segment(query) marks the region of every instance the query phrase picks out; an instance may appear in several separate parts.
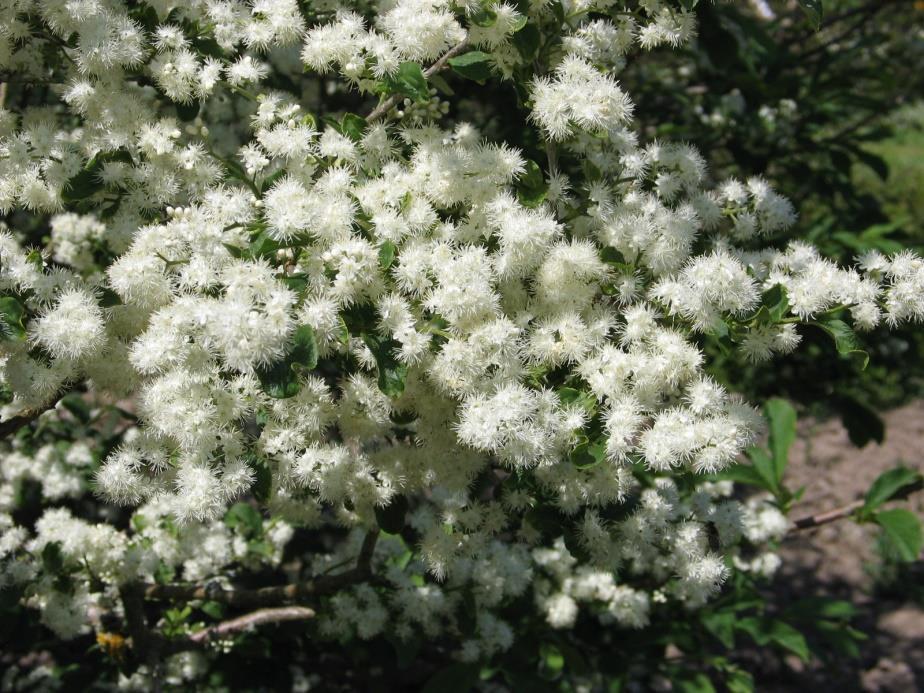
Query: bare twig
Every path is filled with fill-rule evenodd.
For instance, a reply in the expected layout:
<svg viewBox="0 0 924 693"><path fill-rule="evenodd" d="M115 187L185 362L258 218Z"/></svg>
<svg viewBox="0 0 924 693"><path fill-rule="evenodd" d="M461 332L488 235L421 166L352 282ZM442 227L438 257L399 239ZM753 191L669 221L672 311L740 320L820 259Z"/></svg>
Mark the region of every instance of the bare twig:
<svg viewBox="0 0 924 693"><path fill-rule="evenodd" d="M14 434L19 430L36 420L40 415L54 407L57 402L53 402L48 406L42 409L27 411L26 413L15 416L0 423L0 440Z"/></svg>
<svg viewBox="0 0 924 693"><path fill-rule="evenodd" d="M468 47L468 41L467 38L453 47L423 72L424 76L428 78L441 71L447 66L450 59L458 55ZM367 121L371 122L385 115L399 101L400 95L392 95L380 103L366 118Z"/></svg>
<svg viewBox="0 0 924 693"><path fill-rule="evenodd" d="M143 593L144 598L151 600L209 600L240 607L270 607L314 598L335 593L345 588L364 582L378 582L371 572L371 560L379 533L378 527L367 532L354 568L339 574L318 576L305 582L251 589L225 589L215 583L203 585L145 585Z"/></svg>
<svg viewBox="0 0 924 693"><path fill-rule="evenodd" d="M798 530L812 528L842 519L848 517L863 506L865 501L861 500L857 500L845 506L831 510L801 518L795 521L793 527L793 531Z"/></svg>
<svg viewBox="0 0 924 693"><path fill-rule="evenodd" d="M264 608L217 624L191 634L188 638L189 644L200 645L222 637L249 630L261 625L281 622L313 619L317 613L308 607L293 606L288 607ZM182 641L176 645L183 645Z"/></svg>

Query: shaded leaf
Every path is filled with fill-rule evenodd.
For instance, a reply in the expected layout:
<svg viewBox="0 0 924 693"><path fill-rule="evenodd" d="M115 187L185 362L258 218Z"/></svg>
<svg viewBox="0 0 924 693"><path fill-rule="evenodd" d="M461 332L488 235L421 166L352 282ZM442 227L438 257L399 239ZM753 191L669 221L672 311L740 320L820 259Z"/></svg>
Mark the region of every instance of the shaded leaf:
<svg viewBox="0 0 924 693"><path fill-rule="evenodd" d="M541 169L535 161L531 160L526 160L526 172L517 180L516 184L517 196L520 203L527 207L534 208L541 204L546 198L548 187Z"/></svg>
<svg viewBox="0 0 924 693"><path fill-rule="evenodd" d="M817 30L820 27L824 13L822 0L799 0L799 4L802 10Z"/></svg>
<svg viewBox="0 0 924 693"><path fill-rule="evenodd" d="M922 475L914 470L900 466L882 473L872 484L865 497L865 510L875 510L884 503L896 497L903 491L907 492L909 487L920 486L922 481Z"/></svg>
<svg viewBox="0 0 924 693"><path fill-rule="evenodd" d="M387 506L375 508L375 514L377 523L382 530L390 534L399 534L404 527L406 514L409 507L408 501L406 497L402 495L398 495L393 497Z"/></svg>
<svg viewBox="0 0 924 693"><path fill-rule="evenodd" d="M897 509L880 511L874 517L875 522L882 527L886 535L896 550L901 560L908 562L915 561L921 553L922 543L922 530L919 518L908 509Z"/></svg>
<svg viewBox="0 0 924 693"><path fill-rule="evenodd" d="M300 387L298 375L302 370L312 370L317 366L318 358L318 350L313 330L310 326L304 325L297 328L293 336L289 352L285 358L268 367L257 368L257 375L265 393L274 398L286 398L291 397L298 393Z"/></svg>
<svg viewBox="0 0 924 693"><path fill-rule="evenodd" d="M492 60L489 54L481 51L475 50L450 58L448 62L452 70L458 74L468 79L482 83L491 77Z"/></svg>
<svg viewBox="0 0 924 693"><path fill-rule="evenodd" d="M26 331L22 321L25 314L25 308L16 298L10 297L0 297L0 328L0 339L21 339L25 337Z"/></svg>
<svg viewBox="0 0 924 693"><path fill-rule="evenodd" d="M386 84L391 92L395 92L405 96L416 102L422 102L429 99L429 87L420 65L413 62L405 62L400 65L395 73L386 77Z"/></svg>
<svg viewBox="0 0 924 693"><path fill-rule="evenodd" d="M850 357L858 365L861 370L865 369L869 361L869 356L866 352L858 348L855 334L850 326L838 319L828 319L821 321L816 321L811 323L825 331L834 341L838 353Z"/></svg>

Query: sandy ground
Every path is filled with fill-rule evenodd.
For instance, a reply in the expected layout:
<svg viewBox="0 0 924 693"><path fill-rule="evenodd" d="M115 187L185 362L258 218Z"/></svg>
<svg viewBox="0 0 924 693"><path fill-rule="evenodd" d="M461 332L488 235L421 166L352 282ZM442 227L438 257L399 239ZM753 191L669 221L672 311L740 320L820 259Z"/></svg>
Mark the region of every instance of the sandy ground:
<svg viewBox="0 0 924 693"><path fill-rule="evenodd" d="M924 690L924 603L909 598L908 581L884 595L874 576L878 558L875 550L876 528L844 520L796 534L786 541L782 551L783 565L774 585L782 602L814 594L850 599L861 608L856 625L869 636L860 658L806 666L789 659L783 667L769 663L758 681L758 690L791 691L861 691L901 693ZM802 425L799 439L791 451L788 481L792 488L805 487L805 494L793 514L793 518L839 507L862 497L877 475L899 463L924 471L924 401L885 413L886 437L882 445L872 443L861 449L854 448L838 420ZM916 581L919 595L924 593L924 571L920 560L908 579ZM924 516L924 492L917 492L905 505Z"/></svg>

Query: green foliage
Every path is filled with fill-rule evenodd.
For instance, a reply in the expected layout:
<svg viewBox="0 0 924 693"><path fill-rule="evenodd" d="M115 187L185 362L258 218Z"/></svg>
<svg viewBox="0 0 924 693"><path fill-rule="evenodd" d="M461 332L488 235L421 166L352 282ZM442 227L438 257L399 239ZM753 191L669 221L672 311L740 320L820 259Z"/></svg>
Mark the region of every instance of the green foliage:
<svg viewBox="0 0 924 693"><path fill-rule="evenodd" d="M26 333L23 321L25 310L23 306L16 298L8 296L0 297L0 339L23 339Z"/></svg>
<svg viewBox="0 0 924 693"><path fill-rule="evenodd" d="M456 57L450 58L448 62L453 71L465 78L481 83L483 83L491 77L492 70L491 69L492 61L490 55L478 50L468 52Z"/></svg>
<svg viewBox="0 0 924 693"><path fill-rule="evenodd" d="M891 500L907 497L910 492L921 489L924 476L918 471L899 466L883 473L873 482L866 495L863 510L867 512L875 511L885 503Z"/></svg>
<svg viewBox="0 0 924 693"><path fill-rule="evenodd" d="M830 318L810 323L820 328L833 339L838 353L851 358L861 370L865 369L869 362L869 354L865 351L858 348L858 343L854 332L851 327L839 319Z"/></svg>
<svg viewBox="0 0 924 693"><path fill-rule="evenodd" d="M378 373L377 380L379 388L383 393L393 398L398 397L404 392L407 374L407 365L397 360L395 356L395 350L401 346L395 339L384 339L374 334L365 333L361 336L375 358Z"/></svg>
<svg viewBox="0 0 924 693"><path fill-rule="evenodd" d="M885 535L892 544L901 560L908 561L916 561L920 555L922 547L922 528L920 519L912 512L903 508L884 510L875 513L873 519L884 531Z"/></svg>
<svg viewBox="0 0 924 693"><path fill-rule="evenodd" d="M313 330L309 325L302 325L297 328L293 336L288 353L284 358L269 366L258 369L257 374L264 391L272 398L288 398L296 395L300 389L299 374L316 368L318 361L318 350Z"/></svg>
<svg viewBox="0 0 924 693"><path fill-rule="evenodd" d="M417 102L422 102L429 99L429 87L420 65L413 62L402 62L393 75L389 75L385 80L385 86L388 92L399 94Z"/></svg>

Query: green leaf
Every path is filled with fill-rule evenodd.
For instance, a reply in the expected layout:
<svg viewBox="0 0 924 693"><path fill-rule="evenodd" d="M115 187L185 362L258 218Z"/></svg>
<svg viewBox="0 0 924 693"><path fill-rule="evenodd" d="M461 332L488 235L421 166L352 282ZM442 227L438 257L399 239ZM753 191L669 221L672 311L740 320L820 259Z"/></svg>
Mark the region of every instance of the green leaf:
<svg viewBox="0 0 924 693"><path fill-rule="evenodd" d="M919 518L911 511L902 508L898 509L879 511L874 517L875 522L879 524L903 561L910 562L917 560L921 552L922 546L922 530Z"/></svg>
<svg viewBox="0 0 924 693"><path fill-rule="evenodd" d="M759 472L755 466L737 463L714 475L715 478L729 480L737 483L755 486L768 490L772 490L772 484L763 476Z"/></svg>
<svg viewBox="0 0 924 693"><path fill-rule="evenodd" d="M769 446L772 456L772 471L775 484L779 486L784 475L788 461L789 450L795 439L796 431L796 411L785 399L773 398L766 403L764 409L769 425Z"/></svg>
<svg viewBox="0 0 924 693"><path fill-rule="evenodd" d="M776 476L776 466L771 456L764 449L754 447L746 450L747 455L753 464L753 468L763 481L766 488L775 494L779 492L780 488Z"/></svg>
<svg viewBox="0 0 924 693"><path fill-rule="evenodd" d="M725 683L730 693L752 693L755 689L753 676L749 672L739 669L735 669L726 675Z"/></svg>
<svg viewBox="0 0 924 693"><path fill-rule="evenodd" d="M707 613L701 616L701 621L705 629L723 644L728 649L733 648L735 643L734 634L734 624L737 618L736 614L731 611Z"/></svg>
<svg viewBox="0 0 924 693"><path fill-rule="evenodd" d="M763 646L771 643L781 648L792 652L805 661L810 660L810 651L803 635L797 630L781 620L769 618L748 617L740 619L735 622L735 628L749 634L756 644Z"/></svg>
<svg viewBox="0 0 924 693"><path fill-rule="evenodd" d="M394 355L394 350L400 346L397 341L390 339L383 339L375 335L363 334L362 338L373 353L377 364L379 389L391 398L399 397L404 392L407 374L407 365L398 361Z"/></svg>
<svg viewBox="0 0 924 693"><path fill-rule="evenodd" d="M494 25L497 19L497 14L492 10L487 8L483 8L470 16L470 21L477 26L484 28L488 28Z"/></svg>
<svg viewBox="0 0 924 693"><path fill-rule="evenodd" d="M383 271L387 270L390 268L394 261L396 253L396 245L390 241L386 241L380 246L379 253L379 265Z"/></svg>
<svg viewBox="0 0 924 693"><path fill-rule="evenodd" d="M269 236L268 232L264 229L260 229L252 238L249 249L250 258L259 258L264 257L269 258L275 256L276 252L282 247L279 242Z"/></svg>
<svg viewBox="0 0 924 693"><path fill-rule="evenodd" d="M0 339L24 339L26 332L23 322L23 318L25 314L25 308L16 298L10 297L0 297L0 331Z"/></svg>
<svg viewBox="0 0 924 693"><path fill-rule="evenodd" d="M761 303L761 307L752 319L761 324L774 324L778 322L785 316L789 309L788 295L785 288L781 285L777 284L763 293Z"/></svg>
<svg viewBox="0 0 924 693"><path fill-rule="evenodd" d="M61 399L61 404L78 420L84 424L89 423L91 416L90 408L86 401L78 393L71 393Z"/></svg>
<svg viewBox="0 0 924 693"><path fill-rule="evenodd" d="M715 688L708 676L705 673L697 672L686 678L679 679L676 683L676 690L686 693L715 693Z"/></svg>
<svg viewBox="0 0 924 693"><path fill-rule="evenodd" d="M873 483L866 494L864 509L873 511L886 502L898 496L904 490L906 495L910 487L916 486L920 487L924 478L919 472L900 466L882 473Z"/></svg>
<svg viewBox="0 0 924 693"><path fill-rule="evenodd" d="M42 554L42 565L46 573L57 576L63 574L64 570L64 559L60 542L54 541L47 543L43 549Z"/></svg>
<svg viewBox="0 0 924 693"><path fill-rule="evenodd" d="M541 36L538 28L533 22L527 22L523 27L512 36L511 41L516 49L520 54L524 61L531 62L539 50Z"/></svg>
<svg viewBox="0 0 924 693"><path fill-rule="evenodd" d="M596 410L597 401L593 394L574 388L566 387L562 387L555 390L562 404L577 404L587 413L589 417L592 417Z"/></svg>
<svg viewBox="0 0 924 693"><path fill-rule="evenodd" d="M269 500L272 489L272 473L268 465L264 460L257 458L252 461L255 473L255 481L252 490L253 495L256 500L261 503L265 503Z"/></svg>
<svg viewBox="0 0 924 693"><path fill-rule="evenodd" d="M517 196L520 203L525 206L531 208L537 207L545 200L548 189L542 170L536 162L532 160L527 160L525 173L517 180L516 184Z"/></svg>
<svg viewBox="0 0 924 693"><path fill-rule="evenodd" d="M824 13L822 0L799 0L799 4L802 10L806 15L816 29L820 28Z"/></svg>
<svg viewBox="0 0 924 693"><path fill-rule="evenodd" d="M351 113L347 113L342 119L340 123L340 133L357 143L362 139L364 131L367 125L366 120L361 116Z"/></svg>
<svg viewBox="0 0 924 693"><path fill-rule="evenodd" d="M806 663L811 657L809 648L804 636L797 630L791 626L779 620L773 620L770 627L770 635L771 641L783 648L795 654Z"/></svg>
<svg viewBox="0 0 924 693"><path fill-rule="evenodd" d="M453 71L467 79L483 83L491 77L492 67L492 60L490 55L481 51L474 50L449 59L448 63Z"/></svg>
<svg viewBox="0 0 924 693"><path fill-rule="evenodd" d="M401 494L393 497L388 505L383 507L375 507L375 514L377 523L382 530L390 534L400 534L405 524L405 519L409 506L407 498Z"/></svg>
<svg viewBox="0 0 924 693"><path fill-rule="evenodd" d="M834 341L838 353L850 357L863 371L869 363L869 355L864 351L858 348L856 337L851 327L841 320L837 319L829 319L810 323L824 330Z"/></svg>
<svg viewBox="0 0 924 693"><path fill-rule="evenodd" d="M416 102L423 102L428 100L430 96L427 81L419 64L412 62L403 62L398 68L394 75L387 76L385 81L389 91L398 93L407 97Z"/></svg>
<svg viewBox="0 0 924 693"><path fill-rule="evenodd" d="M881 180L886 181L889 176L889 166L885 159L880 156L857 147L854 152L859 160L875 172L879 176Z"/></svg>
<svg viewBox="0 0 924 693"><path fill-rule="evenodd" d="M215 601L206 601L200 606L200 610L212 618L218 620L224 618L225 608L223 604Z"/></svg>
<svg viewBox="0 0 924 693"><path fill-rule="evenodd" d="M595 441L590 441L586 440L578 444L571 452L570 457L573 464L579 469L588 469L596 466L605 460L606 448L606 441L602 438Z"/></svg>
<svg viewBox="0 0 924 693"><path fill-rule="evenodd" d="M96 156L89 160L81 171L67 181L60 196L64 202L75 202L83 200L91 196L103 188L102 182L99 176L103 163L100 156Z"/></svg>
<svg viewBox="0 0 924 693"><path fill-rule="evenodd" d="M224 522L226 526L232 529L236 529L240 528L245 537L254 537L262 534L263 522L261 514L251 505L244 502L238 502L231 506L224 517Z"/></svg>
<svg viewBox="0 0 924 693"><path fill-rule="evenodd" d="M265 392L271 397L279 399L291 397L297 394L300 388L298 374L304 370L312 370L317 366L318 358L318 350L313 330L310 326L304 325L296 328L289 351L286 357L270 366L257 368L257 375Z"/></svg>

